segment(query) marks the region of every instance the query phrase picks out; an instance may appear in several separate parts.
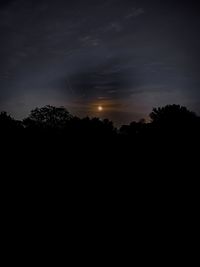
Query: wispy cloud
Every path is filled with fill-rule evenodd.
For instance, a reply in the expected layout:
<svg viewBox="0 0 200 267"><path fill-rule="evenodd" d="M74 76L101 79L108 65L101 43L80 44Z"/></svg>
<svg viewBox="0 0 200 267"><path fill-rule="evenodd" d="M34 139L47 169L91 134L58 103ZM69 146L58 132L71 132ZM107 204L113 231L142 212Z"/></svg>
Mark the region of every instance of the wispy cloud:
<svg viewBox="0 0 200 267"><path fill-rule="evenodd" d="M145 12L143 8L133 8L132 11L125 16L126 19L130 19L135 18L145 13Z"/></svg>
<svg viewBox="0 0 200 267"><path fill-rule="evenodd" d="M100 43L100 39L96 38L91 35L86 35L86 36L79 38L80 42L81 42L82 46L86 47L89 46L98 46Z"/></svg>
<svg viewBox="0 0 200 267"><path fill-rule="evenodd" d="M114 22L110 23L107 27L105 27L104 31L106 32L107 31L111 31L120 32L123 28L123 26L118 22Z"/></svg>

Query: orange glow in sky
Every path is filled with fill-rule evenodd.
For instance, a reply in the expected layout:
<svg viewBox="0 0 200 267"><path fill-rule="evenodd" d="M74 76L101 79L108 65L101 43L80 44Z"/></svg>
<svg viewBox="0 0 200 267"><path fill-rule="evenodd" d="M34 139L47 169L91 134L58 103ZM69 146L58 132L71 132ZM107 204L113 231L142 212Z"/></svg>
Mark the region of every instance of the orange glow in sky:
<svg viewBox="0 0 200 267"><path fill-rule="evenodd" d="M103 107L102 106L98 106L98 111L102 111L103 109Z"/></svg>

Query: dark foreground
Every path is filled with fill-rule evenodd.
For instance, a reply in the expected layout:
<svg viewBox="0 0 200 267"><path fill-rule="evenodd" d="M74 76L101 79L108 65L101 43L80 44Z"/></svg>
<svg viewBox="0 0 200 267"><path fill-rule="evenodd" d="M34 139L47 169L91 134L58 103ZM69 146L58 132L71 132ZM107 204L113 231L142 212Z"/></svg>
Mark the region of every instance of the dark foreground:
<svg viewBox="0 0 200 267"><path fill-rule="evenodd" d="M138 122L133 122L129 125L125 125L118 129L114 127L112 122L108 120L101 120L97 118L92 119L88 118L80 119L71 115L65 108L57 108L49 106L40 109L36 109L31 112L30 116L22 121L17 121L13 119L5 113L0 113L0 120L2 157L2 161L7 165L7 173L14 170L15 174L19 177L26 176L26 181L30 181L32 176L41 183L47 179L48 181L53 178L53 182L72 183L78 181L83 184L88 182L103 183L113 185L118 181L123 184L130 183L142 183L143 179L148 184L154 183L154 179L158 179L158 183L165 181L165 176L167 176L167 181L172 181L176 182L180 179L184 180L187 174L188 180L194 177L192 174L198 165L200 136L200 117L183 107L176 105L172 105L161 108L154 109L150 115L151 122L147 123L142 120ZM191 162L193 167L188 168ZM178 170L179 176L174 172Z"/></svg>
<svg viewBox="0 0 200 267"><path fill-rule="evenodd" d="M45 249L54 255L56 250L65 255L64 249L66 243L68 253L72 256L75 263L80 256L82 262L92 258L102 262L107 254L117 259L118 263L130 262L130 257L135 256L139 258L140 262L149 261L157 262L161 256L162 262L174 262L174 257L186 259L182 254L185 249L193 244L191 237L195 237L198 223L199 197L199 141L200 125L198 116L173 107L173 113L167 116L165 112L160 118L156 117L151 123L138 122L122 127L117 131L109 121L72 118L62 121L60 117L40 113L20 123L1 113L1 211L2 233L5 234L4 248L12 242L15 249L20 247L19 242L24 242L22 259L26 253L29 261L38 261L35 252L35 248L30 251L30 243L45 256L53 262L58 263L59 259L44 253ZM16 253L15 260L21 255ZM85 250L89 250L89 256L86 254ZM179 255L177 248L182 251Z"/></svg>

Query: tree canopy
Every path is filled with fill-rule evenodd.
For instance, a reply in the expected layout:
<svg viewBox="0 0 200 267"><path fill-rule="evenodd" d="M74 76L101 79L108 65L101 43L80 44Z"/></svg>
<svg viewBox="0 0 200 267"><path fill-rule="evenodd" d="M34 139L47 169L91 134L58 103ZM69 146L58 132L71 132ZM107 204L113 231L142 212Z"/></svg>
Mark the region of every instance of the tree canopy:
<svg viewBox="0 0 200 267"><path fill-rule="evenodd" d="M62 128L66 126L66 124L73 116L69 113L67 109L63 107L56 107L48 105L46 106L41 108L37 108L31 111L29 117L24 120L24 123L26 127L36 127L55 128Z"/></svg>

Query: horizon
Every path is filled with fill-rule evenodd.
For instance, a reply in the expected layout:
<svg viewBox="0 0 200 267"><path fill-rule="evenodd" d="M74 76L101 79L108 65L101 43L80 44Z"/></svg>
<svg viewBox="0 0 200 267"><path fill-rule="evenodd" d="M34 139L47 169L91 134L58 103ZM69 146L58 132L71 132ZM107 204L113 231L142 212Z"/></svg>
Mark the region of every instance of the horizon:
<svg viewBox="0 0 200 267"><path fill-rule="evenodd" d="M134 122L135 123L139 123L141 122L145 124L151 124L152 122L151 114L156 108L156 110L160 109L164 109L168 107L172 108L173 107L179 108L183 108L192 113L196 116L200 118L200 114L197 113L192 110L191 110L184 106L177 104L168 104L168 105L157 107L153 107L151 111L148 115L148 116L141 118L136 119L138 120L134 120L128 121L124 123L119 123L119 121L112 121L114 120L107 118L109 117L100 116L103 109L101 106L97 106L97 116L91 116L86 114L86 115L79 116L76 114L71 113L70 110L63 106L59 106L47 105L39 107L35 107L34 109L30 110L29 114L23 117L19 118L12 116L12 114L5 110L0 110L0 114L5 112L5 113L13 119L17 121L22 122L26 119L29 118L32 112L33 111L37 109L40 110L47 107L47 108L50 107L58 109L60 108L63 109L63 107L65 111L69 112L70 115L72 115L72 118L77 118L81 120L83 120L87 118L90 120L97 119L103 122L104 120L108 120L113 123L113 126L117 128L115 129L120 129L122 126L129 125Z"/></svg>

